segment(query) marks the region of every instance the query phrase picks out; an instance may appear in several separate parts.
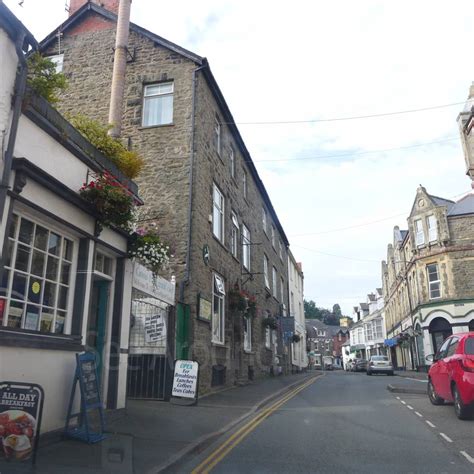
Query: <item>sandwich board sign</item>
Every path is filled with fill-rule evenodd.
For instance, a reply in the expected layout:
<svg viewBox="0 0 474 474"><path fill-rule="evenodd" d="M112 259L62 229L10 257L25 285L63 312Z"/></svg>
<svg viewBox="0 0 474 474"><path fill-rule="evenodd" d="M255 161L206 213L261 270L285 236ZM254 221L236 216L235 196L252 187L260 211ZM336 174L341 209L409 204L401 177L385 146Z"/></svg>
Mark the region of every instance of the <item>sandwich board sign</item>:
<svg viewBox="0 0 474 474"><path fill-rule="evenodd" d="M196 405L198 398L199 363L191 360L176 360L173 380L172 395L171 402L176 404L185 405Z"/></svg>
<svg viewBox="0 0 474 474"><path fill-rule="evenodd" d="M0 461L4 459L10 462L31 460L35 464L41 425L44 399L44 392L41 386L32 383L0 381Z"/></svg>

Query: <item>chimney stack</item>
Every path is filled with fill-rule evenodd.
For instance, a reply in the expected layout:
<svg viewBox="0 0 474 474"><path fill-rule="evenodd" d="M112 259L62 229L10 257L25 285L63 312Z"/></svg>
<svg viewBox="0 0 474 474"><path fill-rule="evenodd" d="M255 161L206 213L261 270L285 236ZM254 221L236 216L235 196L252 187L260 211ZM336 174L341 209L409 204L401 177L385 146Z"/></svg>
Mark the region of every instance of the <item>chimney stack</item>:
<svg viewBox="0 0 474 474"><path fill-rule="evenodd" d="M73 15L74 13L88 3L94 3L99 6L114 13L118 15L119 6L120 0L70 0L69 7L69 16Z"/></svg>

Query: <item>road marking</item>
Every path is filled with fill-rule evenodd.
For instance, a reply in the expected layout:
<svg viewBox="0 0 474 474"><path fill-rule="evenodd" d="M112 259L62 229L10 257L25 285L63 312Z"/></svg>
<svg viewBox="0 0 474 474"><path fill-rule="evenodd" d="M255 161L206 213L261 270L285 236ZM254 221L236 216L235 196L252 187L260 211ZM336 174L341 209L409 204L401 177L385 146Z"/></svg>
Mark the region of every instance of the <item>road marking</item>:
<svg viewBox="0 0 474 474"><path fill-rule="evenodd" d="M406 405L406 402L402 400L400 400L402 404Z"/></svg>
<svg viewBox="0 0 474 474"><path fill-rule="evenodd" d="M275 411L303 390L311 385L315 381L322 376L321 375L313 378L292 390L269 407L264 410L254 418L247 423L231 436L218 448L212 453L193 470L192 474L208 473L236 446L262 422Z"/></svg>
<svg viewBox="0 0 474 474"><path fill-rule="evenodd" d="M400 400L400 397L398 396L397 395L396 399Z"/></svg>
<svg viewBox="0 0 474 474"><path fill-rule="evenodd" d="M452 443L454 441L445 434L441 432L439 433L441 437L442 437L448 442Z"/></svg>
<svg viewBox="0 0 474 474"><path fill-rule="evenodd" d="M420 417L423 417L423 415L417 411L415 411L415 414Z"/></svg>
<svg viewBox="0 0 474 474"><path fill-rule="evenodd" d="M406 405L408 409L413 410L413 407L409 405Z"/></svg>
<svg viewBox="0 0 474 474"><path fill-rule="evenodd" d="M423 380L407 377L405 377L406 379L415 381L423 383L427 383L427 380Z"/></svg>
<svg viewBox="0 0 474 474"><path fill-rule="evenodd" d="M428 425L433 428L437 427L433 424L433 423L428 420L425 420Z"/></svg>
<svg viewBox="0 0 474 474"><path fill-rule="evenodd" d="M470 456L467 452L463 451L460 451L460 452L470 463L474 464L474 458Z"/></svg>

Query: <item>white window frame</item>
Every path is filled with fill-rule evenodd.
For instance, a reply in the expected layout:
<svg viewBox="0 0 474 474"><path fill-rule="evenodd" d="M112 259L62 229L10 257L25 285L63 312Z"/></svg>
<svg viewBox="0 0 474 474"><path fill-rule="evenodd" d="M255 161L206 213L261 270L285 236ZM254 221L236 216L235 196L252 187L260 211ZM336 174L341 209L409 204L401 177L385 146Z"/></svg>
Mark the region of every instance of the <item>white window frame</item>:
<svg viewBox="0 0 474 474"><path fill-rule="evenodd" d="M281 240L279 240L279 256L281 260L282 262L283 260L283 245Z"/></svg>
<svg viewBox="0 0 474 474"><path fill-rule="evenodd" d="M262 209L262 225L264 233L267 234L267 212L265 208L263 206Z"/></svg>
<svg viewBox="0 0 474 474"><path fill-rule="evenodd" d="M63 69L64 58L64 54L58 54L56 55L49 56L46 58L50 60L55 64L56 72L57 73L62 73Z"/></svg>
<svg viewBox="0 0 474 474"><path fill-rule="evenodd" d="M283 303L284 303L284 280L282 276L280 279L280 302Z"/></svg>
<svg viewBox="0 0 474 474"><path fill-rule="evenodd" d="M271 226L271 241L273 248L277 248L275 246L275 228L273 224Z"/></svg>
<svg viewBox="0 0 474 474"><path fill-rule="evenodd" d="M9 272L7 287L4 295L0 299L4 301L3 316L0 322L0 327L7 326L12 301L23 305L19 329L30 329L40 334L51 335L59 335L70 334L71 327L73 303L79 244L78 239L60 228L41 221L33 217L26 212L15 212L16 222L13 237L5 236L11 244L10 265L5 265L4 273ZM60 245L58 254L51 253L47 247L45 251L34 244L33 240L28 243L20 241L19 235L22 218L34 224L33 233L38 226L48 231L48 240L51 233L60 237ZM23 298L13 295L13 287L14 273L26 278L25 287L25 294ZM19 248L29 249L28 264L28 269L24 270L15 268ZM26 327L28 305L38 310L38 318L36 322L36 329ZM42 276L33 273L33 256L35 252L44 256ZM48 305L44 304L44 291L48 283L56 286L53 304ZM48 278L47 271L47 262L49 258L57 259L57 278ZM32 280L41 282L39 288L40 294L38 302L32 302L28 295L33 284ZM43 309L47 310L46 314L52 314L49 331L40 331ZM67 295L64 308L59 306L60 287L67 288ZM69 280L67 284L62 282L62 268L64 263L69 265ZM64 243L67 239L72 245L71 256L68 260L64 255ZM63 317L62 331L55 332L58 320L58 316Z"/></svg>
<svg viewBox="0 0 474 474"><path fill-rule="evenodd" d="M244 198L247 199L248 193L247 173L244 169L242 175L243 194Z"/></svg>
<svg viewBox="0 0 474 474"><path fill-rule="evenodd" d="M437 228L437 221L435 216L433 215L429 215L426 220L427 221L428 235L428 239L429 243L437 241L438 237Z"/></svg>
<svg viewBox="0 0 474 474"><path fill-rule="evenodd" d="M414 221L415 235L415 241L417 246L421 246L425 244L425 238L423 226L423 223L421 219L417 219Z"/></svg>
<svg viewBox="0 0 474 474"><path fill-rule="evenodd" d="M252 317L250 316L245 316L244 319L244 351L249 352L251 352L252 348Z"/></svg>
<svg viewBox="0 0 474 474"><path fill-rule="evenodd" d="M239 238L239 225L236 213L232 210L231 217L231 249L232 255L236 258L238 258Z"/></svg>
<svg viewBox="0 0 474 474"><path fill-rule="evenodd" d="M220 190L218 186L214 182L213 189L213 220L212 218L213 235L222 243L224 243L225 228L224 224L225 200L224 194Z"/></svg>
<svg viewBox="0 0 474 474"><path fill-rule="evenodd" d="M221 156L222 135L222 129L220 121L218 117L216 115L214 125L215 142L216 150L219 156Z"/></svg>
<svg viewBox="0 0 474 474"><path fill-rule="evenodd" d="M242 226L242 265L246 270L250 271L251 263L251 236L250 231L244 223Z"/></svg>
<svg viewBox="0 0 474 474"><path fill-rule="evenodd" d="M442 297L441 286L441 281L439 272L439 268L437 263L436 263L426 265L427 276L429 295L429 300L438 299ZM440 294L437 296L433 296L434 291ZM435 269L435 272L430 272L430 267ZM436 274L437 279L430 279Z"/></svg>
<svg viewBox="0 0 474 474"><path fill-rule="evenodd" d="M216 273L213 273L212 282L212 329L211 342L217 344L225 344L225 284L224 278Z"/></svg>
<svg viewBox="0 0 474 474"><path fill-rule="evenodd" d="M265 287L268 289L270 289L269 275L269 260L265 253L264 255L263 270L264 275L264 279Z"/></svg>
<svg viewBox="0 0 474 474"><path fill-rule="evenodd" d="M277 280L278 282L277 275L277 270L275 266L272 266L272 293L275 298L277 298L278 293L277 292Z"/></svg>
<svg viewBox="0 0 474 474"><path fill-rule="evenodd" d="M143 94L143 101L142 124L143 127L151 127L156 126L169 125L173 123L174 107L174 84L173 80L168 82L162 82L144 85ZM155 123L146 123L146 112L148 108L151 101L157 99L164 99L168 97L172 97L171 106L171 113L169 121L162 121L160 120ZM147 92L149 88L159 86L168 86L171 85L171 91L162 92L158 92L153 94L148 94Z"/></svg>
<svg viewBox="0 0 474 474"><path fill-rule="evenodd" d="M229 161L231 177L234 178L235 178L235 154L233 146L231 145L229 149Z"/></svg>

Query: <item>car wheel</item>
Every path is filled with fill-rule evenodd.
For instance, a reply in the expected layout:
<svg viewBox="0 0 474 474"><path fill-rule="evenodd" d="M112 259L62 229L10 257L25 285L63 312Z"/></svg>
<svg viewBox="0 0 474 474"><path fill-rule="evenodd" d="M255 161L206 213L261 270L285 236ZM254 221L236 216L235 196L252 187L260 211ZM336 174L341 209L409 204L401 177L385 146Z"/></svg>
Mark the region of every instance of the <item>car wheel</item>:
<svg viewBox="0 0 474 474"><path fill-rule="evenodd" d="M454 385L453 388L454 407L456 415L460 420L467 420L472 418L473 412L472 407L465 405L463 402L458 389L456 385Z"/></svg>
<svg viewBox="0 0 474 474"><path fill-rule="evenodd" d="M444 404L444 399L438 396L431 380L429 380L428 383L428 388L427 388L430 401L433 405L440 405Z"/></svg>

